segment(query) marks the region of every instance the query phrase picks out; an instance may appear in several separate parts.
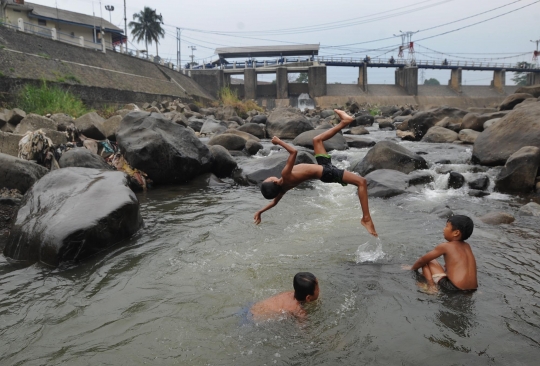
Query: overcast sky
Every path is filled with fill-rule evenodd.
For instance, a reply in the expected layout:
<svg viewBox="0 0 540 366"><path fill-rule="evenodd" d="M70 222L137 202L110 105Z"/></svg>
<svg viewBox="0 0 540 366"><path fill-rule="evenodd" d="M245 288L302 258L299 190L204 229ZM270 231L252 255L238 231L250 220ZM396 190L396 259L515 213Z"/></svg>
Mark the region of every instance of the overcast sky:
<svg viewBox="0 0 540 366"><path fill-rule="evenodd" d="M216 47L232 46L273 45L301 43L320 43L321 49L320 54L351 58L376 57L388 58L392 55L397 57L400 38L357 44L389 37L402 31L421 31L413 36L413 40L419 40L415 46L417 60L457 60L472 62L496 62L515 63L519 61L532 62L532 53L537 46L529 41L540 39L540 0L380 0L376 1L356 0L274 0L270 1L242 0L214 1L127 0L127 15L128 21L145 6L153 8L163 15L167 36L160 42L159 55L176 63L176 27L182 28L181 54L183 64L189 61L190 46L196 46L195 59L201 61L215 59L214 51ZM87 0L34 0L30 2L90 14L95 13L109 20L109 15L103 6L112 4L116 9L111 13L112 23L124 29L124 0L97 1ZM358 76L358 68L333 68L328 69L328 82L354 83ZM369 69L369 83L394 83L394 69ZM488 72L464 72L463 80L466 85L488 85L493 75ZM434 77L447 84L450 72L425 70L424 79ZM440 35L482 21L486 22L446 34ZM129 47L144 49L144 44L135 44ZM260 80L272 80L273 76L265 75ZM155 45L149 47L150 54L155 54ZM431 36L437 36L431 39L421 40ZM511 84L509 74L507 84ZM457 21L467 17L471 19ZM456 23L439 26L451 22ZM487 19L500 16L492 20Z"/></svg>

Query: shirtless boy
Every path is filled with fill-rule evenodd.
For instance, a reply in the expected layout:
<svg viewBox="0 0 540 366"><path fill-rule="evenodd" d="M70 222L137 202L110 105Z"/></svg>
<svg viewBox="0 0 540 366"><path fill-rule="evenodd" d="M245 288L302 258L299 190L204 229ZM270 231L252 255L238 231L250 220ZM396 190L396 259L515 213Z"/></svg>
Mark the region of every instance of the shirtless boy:
<svg viewBox="0 0 540 366"><path fill-rule="evenodd" d="M293 282L294 291L284 292L257 303L252 306L250 310L255 320L269 319L282 315L292 315L299 318L305 317L306 313L302 306L304 303L308 303L317 300L319 293L319 287L317 278L312 273L306 272L300 272L295 275Z"/></svg>
<svg viewBox="0 0 540 366"><path fill-rule="evenodd" d="M440 244L431 251L420 258L415 262L413 266L405 269L411 269L415 271L422 268L422 273L428 282L429 290L436 291L436 285L438 284L440 288L450 291L471 290L477 289L477 271L475 258L469 244L464 241L469 238L473 231L474 226L473 222L469 217L461 215L457 215L449 218L443 231L444 237L448 242ZM442 267L436 259L441 256L444 256L445 264L446 269Z"/></svg>
<svg viewBox="0 0 540 366"><path fill-rule="evenodd" d="M277 205L286 192L303 182L310 179L319 179L326 183L339 183L343 185L352 184L358 187L358 195L363 215L361 223L372 236L377 236L370 214L368 205L367 186L366 180L362 177L350 172L339 169L331 164L331 157L326 152L323 142L329 139L341 130L349 125L354 119L343 111L335 109L341 120L339 124L314 137L313 142L315 155L318 165L312 164L302 164L294 165L297 155L297 150L292 147L275 136L271 139L273 144L282 146L290 155L284 168L281 173L281 178L273 177L266 178L261 186L261 191L264 197L273 201L262 209L256 212L254 220L257 225L261 222L261 214Z"/></svg>

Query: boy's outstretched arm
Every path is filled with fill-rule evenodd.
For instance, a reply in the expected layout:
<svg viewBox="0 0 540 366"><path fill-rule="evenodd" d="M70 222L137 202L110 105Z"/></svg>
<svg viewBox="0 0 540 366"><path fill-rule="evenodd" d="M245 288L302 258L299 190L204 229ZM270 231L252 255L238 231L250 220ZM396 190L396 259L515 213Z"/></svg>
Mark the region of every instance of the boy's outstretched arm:
<svg viewBox="0 0 540 366"><path fill-rule="evenodd" d="M254 223L258 225L261 221L261 214L266 211L276 206L281 199L285 193L281 191L274 199L274 200L262 209L256 212L254 216Z"/></svg>
<svg viewBox="0 0 540 366"><path fill-rule="evenodd" d="M426 265L433 260L445 254L445 248L444 244L440 244L431 251L427 253L416 261L411 268L411 270L415 271L422 267Z"/></svg>
<svg viewBox="0 0 540 366"><path fill-rule="evenodd" d="M279 145L281 146L288 151L290 155L284 168L281 173L282 177L286 177L291 173L293 168L296 161L297 154L297 150L292 147L278 138L279 137L274 136L271 141L274 145Z"/></svg>

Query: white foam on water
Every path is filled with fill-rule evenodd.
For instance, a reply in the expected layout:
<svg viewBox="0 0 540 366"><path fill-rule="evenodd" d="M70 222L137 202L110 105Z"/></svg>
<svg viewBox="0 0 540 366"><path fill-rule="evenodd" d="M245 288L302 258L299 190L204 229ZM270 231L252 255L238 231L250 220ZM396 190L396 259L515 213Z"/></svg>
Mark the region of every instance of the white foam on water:
<svg viewBox="0 0 540 366"><path fill-rule="evenodd" d="M356 263L373 262L383 258L385 255L382 248L382 243L379 237L372 237L365 243L359 246L356 252Z"/></svg>

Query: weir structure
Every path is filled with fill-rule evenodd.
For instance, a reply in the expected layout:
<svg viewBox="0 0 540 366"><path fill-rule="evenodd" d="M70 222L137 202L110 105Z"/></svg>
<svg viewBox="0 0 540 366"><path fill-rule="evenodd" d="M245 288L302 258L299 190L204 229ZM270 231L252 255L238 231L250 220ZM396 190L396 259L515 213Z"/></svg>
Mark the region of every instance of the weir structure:
<svg viewBox="0 0 540 366"><path fill-rule="evenodd" d="M327 67L359 67L357 85L362 93L369 93L368 68L395 68L395 85L401 88L406 95L419 96L418 69L435 69L451 71L448 86L458 97L462 92L462 74L464 70L494 72L490 88L500 94L504 94L506 85L506 72L527 72L527 85L540 84L540 68L534 65L521 68L511 64L462 61L428 61L392 58L388 60L367 58L363 59L319 57L319 45L309 45L242 47L217 48L216 53L219 57L218 61L187 70L190 76L216 98L220 87L228 86L237 91L239 97L250 99L265 97L284 99L307 92L313 98L327 96ZM291 73L308 73L308 84L289 83L287 76ZM276 74L275 84L267 85L257 84L257 74ZM231 81L232 75L243 75L244 81L243 85L234 85ZM256 58L268 58L275 56L276 60L256 61ZM246 61L228 61L236 58L242 58Z"/></svg>

